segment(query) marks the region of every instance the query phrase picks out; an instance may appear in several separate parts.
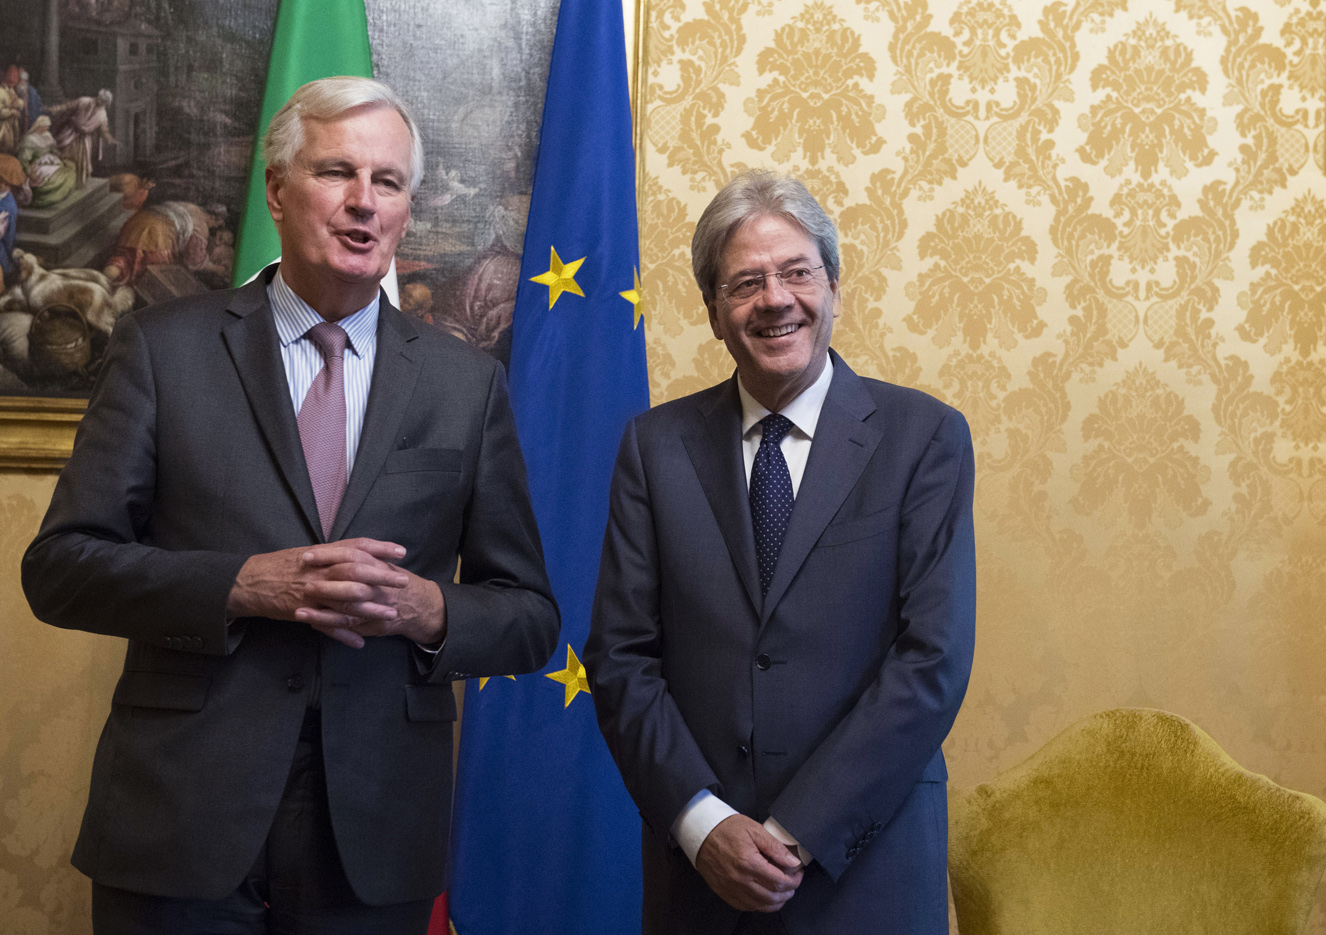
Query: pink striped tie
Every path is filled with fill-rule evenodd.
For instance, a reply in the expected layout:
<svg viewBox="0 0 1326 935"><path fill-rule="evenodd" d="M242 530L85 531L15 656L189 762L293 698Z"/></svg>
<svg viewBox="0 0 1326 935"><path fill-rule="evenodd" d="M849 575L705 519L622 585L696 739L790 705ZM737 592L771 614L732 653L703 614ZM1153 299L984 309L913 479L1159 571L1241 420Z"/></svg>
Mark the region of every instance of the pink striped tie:
<svg viewBox="0 0 1326 935"><path fill-rule="evenodd" d="M324 536L328 538L347 483L346 456L346 407L343 370L343 356L348 340L346 332L334 323L322 322L310 329L306 335L318 348L324 359L324 367L318 372L303 401L297 419L300 436Z"/></svg>

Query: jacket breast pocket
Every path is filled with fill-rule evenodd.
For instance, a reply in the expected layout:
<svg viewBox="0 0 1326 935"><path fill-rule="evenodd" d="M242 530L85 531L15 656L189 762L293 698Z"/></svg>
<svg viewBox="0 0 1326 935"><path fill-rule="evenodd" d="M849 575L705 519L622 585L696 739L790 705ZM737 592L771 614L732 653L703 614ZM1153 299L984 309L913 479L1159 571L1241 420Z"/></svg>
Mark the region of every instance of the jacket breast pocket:
<svg viewBox="0 0 1326 935"><path fill-rule="evenodd" d="M817 547L828 547L858 541L875 536L897 527L897 509L894 504L865 515L853 517L831 523L824 531L817 542Z"/></svg>
<svg viewBox="0 0 1326 935"><path fill-rule="evenodd" d="M406 473L440 471L458 473L463 469L463 453L462 449L440 448L406 448L392 451L388 455L383 468L383 473Z"/></svg>
<svg viewBox="0 0 1326 935"><path fill-rule="evenodd" d="M137 670L128 670L123 673L113 695L112 704L128 706L194 712L201 711L205 704L211 680L204 676Z"/></svg>
<svg viewBox="0 0 1326 935"><path fill-rule="evenodd" d="M456 717L456 709L455 698L450 684L405 685L407 719L414 722L427 721L454 721Z"/></svg>

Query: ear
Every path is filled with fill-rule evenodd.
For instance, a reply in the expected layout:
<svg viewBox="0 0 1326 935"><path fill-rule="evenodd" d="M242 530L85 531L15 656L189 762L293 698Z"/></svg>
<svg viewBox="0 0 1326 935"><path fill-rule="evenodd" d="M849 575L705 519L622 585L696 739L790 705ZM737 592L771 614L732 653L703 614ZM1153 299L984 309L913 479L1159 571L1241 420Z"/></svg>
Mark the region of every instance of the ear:
<svg viewBox="0 0 1326 935"><path fill-rule="evenodd" d="M839 282L835 280L829 283L830 290L833 296L833 307L832 316L835 320L840 317L842 312L842 305L841 294L839 290Z"/></svg>
<svg viewBox="0 0 1326 935"><path fill-rule="evenodd" d="M282 191L284 180L272 167L266 167L265 174L266 200L269 211L275 223L279 224L283 220Z"/></svg>
<svg viewBox="0 0 1326 935"><path fill-rule="evenodd" d="M722 330L721 320L717 309L716 300L712 299L706 299L705 303L712 332L716 339L723 341L724 337Z"/></svg>

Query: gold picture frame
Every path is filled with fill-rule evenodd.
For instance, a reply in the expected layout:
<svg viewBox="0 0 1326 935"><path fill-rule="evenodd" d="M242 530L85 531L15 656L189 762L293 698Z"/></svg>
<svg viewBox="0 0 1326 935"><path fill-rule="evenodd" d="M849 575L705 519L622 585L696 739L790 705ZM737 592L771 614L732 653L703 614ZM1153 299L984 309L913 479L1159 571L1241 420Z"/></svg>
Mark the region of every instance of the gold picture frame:
<svg viewBox="0 0 1326 935"><path fill-rule="evenodd" d="M79 398L0 396L0 469L18 469L59 471L71 454L76 430L87 405L87 400Z"/></svg>

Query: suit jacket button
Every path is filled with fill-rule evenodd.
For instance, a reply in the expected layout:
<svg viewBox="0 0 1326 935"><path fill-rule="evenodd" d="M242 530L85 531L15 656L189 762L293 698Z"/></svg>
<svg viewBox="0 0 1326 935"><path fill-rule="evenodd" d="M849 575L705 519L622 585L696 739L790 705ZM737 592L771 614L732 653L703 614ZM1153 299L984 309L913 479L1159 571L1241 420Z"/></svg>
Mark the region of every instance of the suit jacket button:
<svg viewBox="0 0 1326 935"><path fill-rule="evenodd" d="M286 683L289 691L293 692L297 692L303 689L305 685L305 681L303 677L299 675L295 675L288 679Z"/></svg>
<svg viewBox="0 0 1326 935"><path fill-rule="evenodd" d="M743 744L738 747L738 751L741 757L744 758L748 757L750 753L749 747Z"/></svg>
<svg viewBox="0 0 1326 935"><path fill-rule="evenodd" d="M767 670L771 664L771 658L766 654L761 654L757 655L756 662L757 667L761 670Z"/></svg>

